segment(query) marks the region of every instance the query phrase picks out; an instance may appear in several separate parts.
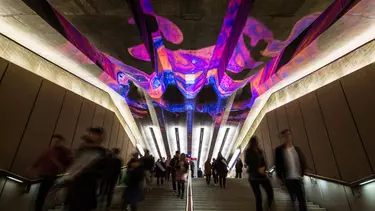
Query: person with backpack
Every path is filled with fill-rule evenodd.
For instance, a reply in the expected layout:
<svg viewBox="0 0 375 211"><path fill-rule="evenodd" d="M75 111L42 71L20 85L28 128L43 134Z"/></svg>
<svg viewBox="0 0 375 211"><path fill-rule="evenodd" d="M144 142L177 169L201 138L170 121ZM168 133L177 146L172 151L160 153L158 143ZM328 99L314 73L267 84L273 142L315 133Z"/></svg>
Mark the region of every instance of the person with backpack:
<svg viewBox="0 0 375 211"><path fill-rule="evenodd" d="M166 167L164 162L164 158L163 157L161 161L160 159L156 162L155 169L155 175L157 179L157 184L159 187L159 185L163 186L164 184L164 180L166 171Z"/></svg>

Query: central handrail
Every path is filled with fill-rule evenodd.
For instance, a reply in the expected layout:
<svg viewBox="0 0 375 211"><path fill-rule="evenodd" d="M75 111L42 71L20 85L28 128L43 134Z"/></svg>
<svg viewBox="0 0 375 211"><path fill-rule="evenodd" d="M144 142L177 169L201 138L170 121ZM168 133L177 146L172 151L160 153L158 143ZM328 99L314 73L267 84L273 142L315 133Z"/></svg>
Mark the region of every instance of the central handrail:
<svg viewBox="0 0 375 211"><path fill-rule="evenodd" d="M350 187L351 188L357 187L375 181L375 174L371 175L355 181L351 182L343 180L327 177L310 173L306 172L305 171L304 175L310 177L338 184ZM275 170L275 165L268 170L266 172L271 175Z"/></svg>
<svg viewBox="0 0 375 211"><path fill-rule="evenodd" d="M193 211L194 209L193 203L192 186L192 174L191 169L189 166L188 175L187 187L186 206L186 211Z"/></svg>

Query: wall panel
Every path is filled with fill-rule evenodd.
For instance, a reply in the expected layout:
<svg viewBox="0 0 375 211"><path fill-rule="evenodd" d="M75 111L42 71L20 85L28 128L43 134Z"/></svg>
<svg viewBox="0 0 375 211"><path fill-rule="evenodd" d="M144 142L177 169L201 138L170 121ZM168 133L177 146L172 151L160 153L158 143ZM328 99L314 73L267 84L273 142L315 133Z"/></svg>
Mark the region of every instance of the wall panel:
<svg viewBox="0 0 375 211"><path fill-rule="evenodd" d="M0 116L2 121L0 121L0 132L1 136L0 147L0 153L1 157L0 162L0 168L9 169L13 160L14 156L16 152L24 130L33 107L35 100L40 88L42 80L41 78L17 66L10 64L4 76L0 85Z"/></svg>
<svg viewBox="0 0 375 211"><path fill-rule="evenodd" d="M290 128L288 120L288 116L287 115L285 106L281 106L281 107L275 109L275 113L278 127L279 131L280 132L285 129L289 129Z"/></svg>
<svg viewBox="0 0 375 211"><path fill-rule="evenodd" d="M72 149L74 150L78 148L82 142L81 138L86 132L87 128L88 128L92 125L92 121L96 105L92 102L88 100L84 99L83 102L81 110L77 124L73 141L71 148Z"/></svg>
<svg viewBox="0 0 375 211"><path fill-rule="evenodd" d="M1 58L0 59L0 82L1 84L1 80L5 72L7 67L9 64L7 61Z"/></svg>
<svg viewBox="0 0 375 211"><path fill-rule="evenodd" d="M65 137L66 141L66 145L69 149L70 148L74 135L77 123L83 100L83 98L73 92L67 91L64 100L61 112L54 132L55 134L59 134Z"/></svg>
<svg viewBox="0 0 375 211"><path fill-rule="evenodd" d="M128 148L129 141L128 141L126 133L124 131L123 136L123 143L121 149L122 147L121 153L121 157L123 160L123 161L127 160L127 156Z"/></svg>
<svg viewBox="0 0 375 211"><path fill-rule="evenodd" d="M65 94L65 90L62 88L48 81L44 80L29 120L22 139L11 170L16 173L25 176L29 167L30 167L39 155L49 148L51 140L60 112Z"/></svg>
<svg viewBox="0 0 375 211"><path fill-rule="evenodd" d="M116 147L121 149L123 144L124 134L124 130L121 124L119 126L118 138L117 139Z"/></svg>
<svg viewBox="0 0 375 211"><path fill-rule="evenodd" d="M375 97L374 93L375 87L375 76L374 65L370 65L362 70L356 72L341 79L341 82L354 118L364 145L368 157L372 165L372 169L375 169L375 144L374 137L375 123L374 119L375 115Z"/></svg>
<svg viewBox="0 0 375 211"><path fill-rule="evenodd" d="M268 124L269 131L271 143L272 145L272 149L274 149L278 146L280 145L279 132L278 125L277 127L277 122L275 112L274 110L266 114L266 116Z"/></svg>
<svg viewBox="0 0 375 211"><path fill-rule="evenodd" d="M307 134L310 144L312 153L314 158L317 174L328 177L340 179L340 176L329 140L317 99L317 98L314 92L302 97L298 99L299 101L302 113L302 117L304 120Z"/></svg>
<svg viewBox="0 0 375 211"><path fill-rule="evenodd" d="M107 147L108 149L110 140L109 142L111 135L111 131L114 117L115 118L117 118L112 111L108 110L106 110L104 121L103 127L106 133L105 138L102 144L102 146Z"/></svg>
<svg viewBox="0 0 375 211"><path fill-rule="evenodd" d="M274 149L272 148L269 131L268 125L267 118L263 118L263 119L260 124L262 135L264 146L264 152L266 159L268 168L272 167L274 164L274 152L273 154Z"/></svg>
<svg viewBox="0 0 375 211"><path fill-rule="evenodd" d="M93 128L94 127L103 127L105 117L106 109L103 107L99 105L96 105L96 107L92 123Z"/></svg>
<svg viewBox="0 0 375 211"><path fill-rule="evenodd" d="M371 174L370 165L368 161L353 119L349 109L342 89L339 81L336 81L316 91L326 126L336 159L342 178L347 181L355 181Z"/></svg>
<svg viewBox="0 0 375 211"><path fill-rule="evenodd" d="M113 122L111 130L110 138L109 143L109 148L111 148L116 147L118 135L119 128L120 124L118 119L117 118L113 118Z"/></svg>
<svg viewBox="0 0 375 211"><path fill-rule="evenodd" d="M308 140L304 122L301 114L300 107L298 101L292 101L285 106L286 108L287 113L290 126L291 131L292 129L293 139L293 143L301 149L303 153L306 158L307 166L308 167L307 171L312 173L316 173L315 166L311 151L309 142Z"/></svg>

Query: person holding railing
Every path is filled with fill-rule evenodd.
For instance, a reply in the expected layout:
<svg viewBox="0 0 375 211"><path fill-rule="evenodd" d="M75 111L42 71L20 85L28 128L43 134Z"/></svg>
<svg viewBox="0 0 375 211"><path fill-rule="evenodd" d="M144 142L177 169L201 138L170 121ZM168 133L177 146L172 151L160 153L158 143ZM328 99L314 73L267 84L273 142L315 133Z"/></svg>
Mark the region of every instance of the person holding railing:
<svg viewBox="0 0 375 211"><path fill-rule="evenodd" d="M288 190L291 197L292 202L294 203L296 198L298 199L300 211L307 211L305 196L303 184L303 176L306 169L306 161L304 156L302 152L298 147L293 145L292 137L292 133L290 129L284 129L280 134L280 138L284 143L280 146L275 149L275 159L276 175L280 182L286 186Z"/></svg>
<svg viewBox="0 0 375 211"><path fill-rule="evenodd" d="M41 182L39 188L35 203L35 211L42 211L46 197L53 186L58 174L62 174L71 163L71 153L69 149L64 146L65 140L64 136L58 135L52 135L52 142L53 144L51 148L47 150L36 160L31 169L33 177L41 178Z"/></svg>
<svg viewBox="0 0 375 211"><path fill-rule="evenodd" d="M262 186L265 191L267 195L268 203L268 207L271 208L273 203L274 197L273 189L271 184L267 176L266 171L266 164L263 152L259 147L258 141L256 137L252 137L250 140L250 145L247 149L245 155L245 162L248 167L249 178L249 182L252 188L256 201L256 211L263 211L262 196L260 186Z"/></svg>

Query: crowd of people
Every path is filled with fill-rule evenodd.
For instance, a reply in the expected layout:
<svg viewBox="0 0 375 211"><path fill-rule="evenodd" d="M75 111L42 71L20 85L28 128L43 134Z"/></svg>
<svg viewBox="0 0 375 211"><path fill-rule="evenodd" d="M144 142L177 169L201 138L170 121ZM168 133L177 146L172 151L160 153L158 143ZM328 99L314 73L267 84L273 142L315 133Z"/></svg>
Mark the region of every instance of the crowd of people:
<svg viewBox="0 0 375 211"><path fill-rule="evenodd" d="M221 155L223 154L219 153L216 159L214 158L211 163L209 158L205 163L204 167L206 182L208 186L210 185L211 181L211 177L213 177L213 181L215 186L220 185L220 188L226 188L226 180L228 173L228 165L226 159Z"/></svg>
<svg viewBox="0 0 375 211"><path fill-rule="evenodd" d="M40 185L36 199L35 206L35 211L40 211L44 210L45 200L49 194L56 194L58 191L63 197L64 204L69 211L88 211L96 208L98 198L105 198L107 207L110 207L112 200L112 196L114 189L121 174L122 161L119 155L120 151L117 147L111 150L106 149L101 146L105 132L103 128L93 127L88 129L86 134L82 136L82 143L73 154L65 145L66 139L60 135L53 135L52 140L52 147L45 151L35 162L30 170L30 174L34 177L41 179Z"/></svg>
<svg viewBox="0 0 375 211"><path fill-rule="evenodd" d="M112 202L112 196L116 185L120 180L126 185L122 197L122 209L126 210L129 206L131 211L136 211L138 203L144 199L144 193L151 191L152 178L156 176L156 183L159 187L164 185L164 180L171 181L173 190L178 198L184 198L186 180L189 169L195 168L193 162L189 163L185 154L177 151L172 158L163 158L156 160L147 149L142 157L136 152L132 154L132 158L126 163L126 176L122 178L121 170L123 163L119 155L121 150L117 148L110 150L101 147L105 131L101 128L88 128L87 133L82 138L83 142L73 154L65 145L65 137L56 134L52 138L52 147L43 153L35 162L31 169L32 176L39 177L41 181L35 204L35 211L42 211L45 200L49 193L64 192L64 205L68 211L89 211L97 208L98 197L104 199L106 207L110 209ZM275 168L277 177L281 183L285 185L289 192L293 202L297 199L299 203L299 211L307 211L302 178L306 167L304 155L299 148L293 145L291 132L288 128L279 134L283 144L275 149ZM236 178L242 178L242 167L247 167L249 176L249 182L255 196L257 211L263 211L261 187L266 191L268 207L272 209L274 197L273 188L266 172L267 166L263 151L259 148L258 137L252 137L245 155L245 166L240 158L235 165ZM228 174L228 165L226 159L219 153L216 159L206 161L204 165L204 173L208 187L212 177L214 186L227 187L226 179Z"/></svg>
<svg viewBox="0 0 375 211"><path fill-rule="evenodd" d="M164 186L164 180L172 180L172 189L180 199L184 199L185 185L189 168L189 164L185 154L177 151L172 159L161 158L156 161L149 151L145 150L144 155L140 156L138 152L134 152L131 158L126 164L126 175L122 178L122 170L123 162L119 155L121 150L117 148L109 150L101 146L105 133L103 128L92 127L88 129L86 134L82 136L82 143L74 153L69 150L66 146L66 141L64 137L60 135L53 135L52 140L52 147L44 152L35 162L30 169L30 173L33 177L41 179L40 185L36 199L35 206L35 211L43 211L46 198L50 195L59 195L63 200L65 209L69 211L86 211L95 210L98 206L98 200L104 200L105 207L109 209L111 207L114 190L118 182L122 182L125 186L122 196L122 210L129 208L133 211L136 211L138 203L144 199L146 192L152 191L151 184L154 176L156 179L156 185Z"/></svg>

